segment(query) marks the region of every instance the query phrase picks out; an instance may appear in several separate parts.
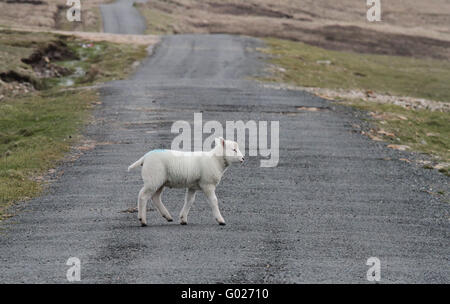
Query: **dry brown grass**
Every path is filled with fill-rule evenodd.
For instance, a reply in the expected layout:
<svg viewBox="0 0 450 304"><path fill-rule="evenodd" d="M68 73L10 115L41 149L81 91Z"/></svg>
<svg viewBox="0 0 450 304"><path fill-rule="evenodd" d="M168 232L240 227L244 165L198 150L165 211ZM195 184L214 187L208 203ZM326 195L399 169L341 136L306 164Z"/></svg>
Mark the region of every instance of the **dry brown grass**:
<svg viewBox="0 0 450 304"><path fill-rule="evenodd" d="M114 43L126 44L137 45L152 46L159 42L160 38L155 35L143 35L121 34L116 34L100 32L92 32L74 31L52 30L47 30L43 31L35 28L29 27L23 27L19 29L15 29L15 31L20 32L27 32L46 33L59 34L67 36L72 36L86 40L99 42L104 41Z"/></svg>
<svg viewBox="0 0 450 304"><path fill-rule="evenodd" d="M102 25L99 7L101 3L109 2L112 0L96 0L82 1L82 22L67 22L66 15L67 8L65 0L57 0L29 1L34 3L13 3L0 0L0 26L15 28L26 27L32 27L42 29L55 29L66 30L89 31L101 31Z"/></svg>
<svg viewBox="0 0 450 304"><path fill-rule="evenodd" d="M274 37L305 42L314 45L337 50L347 50L359 52L410 56L423 58L430 57L441 59L450 59L450 3L445 0L421 1L417 0L403 1L382 1L382 22L371 23L366 20L366 1L354 0L331 1L327 0L306 0L302 1L288 0L249 0L245 1L227 0L172 0L168 1L152 0L145 4L138 5L148 20L149 33L167 32L172 33L223 33L242 34L260 37Z"/></svg>

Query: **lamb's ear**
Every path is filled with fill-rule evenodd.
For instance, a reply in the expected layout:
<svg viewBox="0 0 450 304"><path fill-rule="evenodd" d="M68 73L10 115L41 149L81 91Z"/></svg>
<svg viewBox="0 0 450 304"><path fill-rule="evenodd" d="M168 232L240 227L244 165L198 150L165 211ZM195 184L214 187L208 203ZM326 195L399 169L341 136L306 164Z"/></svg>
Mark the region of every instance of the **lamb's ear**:
<svg viewBox="0 0 450 304"><path fill-rule="evenodd" d="M215 138L215 140L216 146L222 145L220 146L224 147L225 145L225 141L223 137L217 137L219 138Z"/></svg>

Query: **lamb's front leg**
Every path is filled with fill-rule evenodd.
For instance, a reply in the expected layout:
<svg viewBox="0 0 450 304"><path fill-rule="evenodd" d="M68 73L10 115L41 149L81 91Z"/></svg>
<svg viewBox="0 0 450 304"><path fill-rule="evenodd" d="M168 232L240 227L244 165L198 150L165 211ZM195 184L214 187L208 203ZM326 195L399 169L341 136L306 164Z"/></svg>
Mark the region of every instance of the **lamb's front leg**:
<svg viewBox="0 0 450 304"><path fill-rule="evenodd" d="M215 186L209 185L207 186L202 187L203 192L204 192L208 199L208 201L212 209L213 214L215 218L220 225L225 225L225 222L220 212L218 205L218 200L215 193Z"/></svg>
<svg viewBox="0 0 450 304"><path fill-rule="evenodd" d="M161 200L161 195L164 188L164 186L161 186L152 196L152 201L157 209L160 213L168 222L172 222L173 220L172 216L170 214L163 204Z"/></svg>
<svg viewBox="0 0 450 304"><path fill-rule="evenodd" d="M187 217L190 209L195 199L195 196L196 190L191 189L187 189L185 198L185 202L183 207L180 213L180 224L185 225L187 224Z"/></svg>

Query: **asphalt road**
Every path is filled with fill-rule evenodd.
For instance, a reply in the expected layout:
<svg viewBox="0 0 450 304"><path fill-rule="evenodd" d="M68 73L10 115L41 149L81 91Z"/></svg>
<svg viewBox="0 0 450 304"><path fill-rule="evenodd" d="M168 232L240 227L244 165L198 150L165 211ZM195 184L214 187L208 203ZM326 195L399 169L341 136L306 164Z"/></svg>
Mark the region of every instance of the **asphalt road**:
<svg viewBox="0 0 450 304"><path fill-rule="evenodd" d="M67 258L78 257L81 261L81 282L112 283L122 282L175 283L325 283L366 283L367 259L371 256L381 260L381 282L449 283L449 205L433 193L439 190L448 191L448 178L441 174L398 160L411 155L386 148L384 143L372 141L353 130L352 124L360 123L354 112L301 91L268 88L248 79L263 70L264 64L255 48L263 45L258 39L225 35L182 35L164 37L152 56L145 60L130 79L108 83L101 90L102 104L95 109L95 122L87 127L85 135L100 144L73 162L65 164L57 171L63 175L53 183L45 195L22 204L23 208L16 216L2 223L0 243L0 282L66 282ZM148 212L148 227L140 228L136 213L122 212L135 207L141 180L139 171L127 172L127 167L147 151L158 148L168 148L176 135L170 132L172 122L179 120L193 121L194 113L202 112L204 121L280 121L280 161L276 168L260 168L260 157L250 157L243 166L234 166L227 171L217 191L222 214L227 222L226 226L217 225L203 194L199 195L189 215L189 225L183 226L176 220L169 224L153 209ZM166 189L162 200L176 219L184 200L184 190ZM298 107L321 107L317 112L299 111Z"/></svg>

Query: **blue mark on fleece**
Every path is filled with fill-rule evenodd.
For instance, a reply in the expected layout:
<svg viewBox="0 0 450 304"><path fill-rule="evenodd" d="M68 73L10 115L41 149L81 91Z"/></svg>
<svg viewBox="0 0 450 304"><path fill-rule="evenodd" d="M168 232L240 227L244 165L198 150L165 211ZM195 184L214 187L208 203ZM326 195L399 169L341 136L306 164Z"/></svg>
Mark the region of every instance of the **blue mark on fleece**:
<svg viewBox="0 0 450 304"><path fill-rule="evenodd" d="M151 151L150 151L145 154L146 156L152 153L163 152L167 151L164 149L156 149Z"/></svg>

